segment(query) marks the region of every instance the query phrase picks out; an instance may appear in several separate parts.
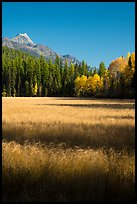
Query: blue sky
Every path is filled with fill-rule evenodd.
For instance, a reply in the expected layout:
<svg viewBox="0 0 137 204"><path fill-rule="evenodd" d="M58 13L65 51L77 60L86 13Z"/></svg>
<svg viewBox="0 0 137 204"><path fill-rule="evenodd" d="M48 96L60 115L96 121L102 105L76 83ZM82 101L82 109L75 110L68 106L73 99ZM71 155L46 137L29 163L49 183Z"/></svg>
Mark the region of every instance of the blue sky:
<svg viewBox="0 0 137 204"><path fill-rule="evenodd" d="M103 61L107 67L113 59L115 59L120 56L126 56L128 52L135 52L135 3L133 2L88 2L25 2L2 2L2 37L7 37L11 38L20 33L27 33L33 41L33 42L45 45L62 55L69 54L80 60L85 60L91 67L96 66L98 69L99 63Z"/></svg>

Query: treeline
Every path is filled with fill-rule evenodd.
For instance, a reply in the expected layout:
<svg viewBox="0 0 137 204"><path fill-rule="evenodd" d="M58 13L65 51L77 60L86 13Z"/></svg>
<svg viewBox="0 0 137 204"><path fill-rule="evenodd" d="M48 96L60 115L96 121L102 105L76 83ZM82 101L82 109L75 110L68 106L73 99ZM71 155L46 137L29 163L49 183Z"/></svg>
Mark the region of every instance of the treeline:
<svg viewBox="0 0 137 204"><path fill-rule="evenodd" d="M126 97L134 97L134 77L135 73L134 68L135 61L131 55L129 56L128 61L125 71L117 74L119 74L119 78L112 75L109 70L105 68L104 62L100 63L99 70L95 69L92 70L83 60L80 65L76 64L70 64L69 66L67 61L63 64L59 57L57 56L54 64L51 60L47 61L42 56L39 58L33 57L23 52L5 47L3 47L2 50L2 96L65 96L84 96L113 97L112 91L114 93L114 97L119 97L119 91L121 88L125 98L125 94L123 90L127 90ZM132 68L132 73L129 80L127 80L127 74Z"/></svg>

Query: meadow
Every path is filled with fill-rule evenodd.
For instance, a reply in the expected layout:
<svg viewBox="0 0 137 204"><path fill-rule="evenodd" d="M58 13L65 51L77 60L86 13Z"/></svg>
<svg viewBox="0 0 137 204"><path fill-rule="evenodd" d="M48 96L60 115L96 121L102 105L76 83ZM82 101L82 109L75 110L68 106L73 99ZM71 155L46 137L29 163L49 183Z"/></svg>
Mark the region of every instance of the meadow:
<svg viewBox="0 0 137 204"><path fill-rule="evenodd" d="M110 201L114 202L123 201L133 201L135 197L135 100L101 99L57 97L14 97L3 97L2 100L2 202L16 202L20 201L29 202L54 202L97 202Z"/></svg>

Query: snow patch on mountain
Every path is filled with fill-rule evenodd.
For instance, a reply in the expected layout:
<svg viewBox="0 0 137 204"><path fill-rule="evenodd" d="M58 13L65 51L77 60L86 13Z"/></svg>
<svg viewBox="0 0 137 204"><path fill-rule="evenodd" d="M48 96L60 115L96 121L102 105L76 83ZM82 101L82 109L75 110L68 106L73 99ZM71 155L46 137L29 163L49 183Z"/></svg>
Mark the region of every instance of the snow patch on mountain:
<svg viewBox="0 0 137 204"><path fill-rule="evenodd" d="M12 38L11 41L16 42L23 44L31 44L32 46L36 45L30 38L27 34L28 33L21 34L20 32L17 36Z"/></svg>

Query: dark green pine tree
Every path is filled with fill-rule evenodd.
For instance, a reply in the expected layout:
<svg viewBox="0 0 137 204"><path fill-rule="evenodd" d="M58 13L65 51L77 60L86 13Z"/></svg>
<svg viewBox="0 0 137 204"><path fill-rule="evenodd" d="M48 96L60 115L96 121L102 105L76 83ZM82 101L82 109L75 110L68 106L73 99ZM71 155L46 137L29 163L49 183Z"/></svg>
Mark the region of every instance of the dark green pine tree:
<svg viewBox="0 0 137 204"><path fill-rule="evenodd" d="M29 84L29 96L31 96L32 98L33 94L33 81L31 77Z"/></svg>
<svg viewBox="0 0 137 204"><path fill-rule="evenodd" d="M20 89L20 96L25 96L25 78L24 67L22 64L20 67L20 78L21 82Z"/></svg>
<svg viewBox="0 0 137 204"><path fill-rule="evenodd" d="M7 67L8 68L7 71L7 77L6 81L7 85L7 96L11 96L11 67L10 69L11 65L10 62L8 62Z"/></svg>
<svg viewBox="0 0 137 204"><path fill-rule="evenodd" d="M63 96L68 96L68 63L69 62L65 61L63 72L63 81L62 86Z"/></svg>
<svg viewBox="0 0 137 204"><path fill-rule="evenodd" d="M42 96L47 96L48 92L48 89L50 89L49 84L50 84L49 77L49 66L47 62L43 60L43 61L40 62L41 72L41 90L42 88L41 92Z"/></svg>
<svg viewBox="0 0 137 204"><path fill-rule="evenodd" d="M98 68L94 67L93 72L93 77L96 73L97 75L97 69Z"/></svg>
<svg viewBox="0 0 137 204"><path fill-rule="evenodd" d="M93 75L93 71L91 67L89 69L88 75L89 73L89 76L92 76Z"/></svg>
<svg viewBox="0 0 137 204"><path fill-rule="evenodd" d="M16 65L15 60L12 60L11 67L11 83L10 81L11 85L10 83L11 89L11 96L16 96L15 81L16 83Z"/></svg>
<svg viewBox="0 0 137 204"><path fill-rule="evenodd" d="M88 70L87 65L83 59L82 62L82 66L81 64L82 70L82 75L83 75L87 76L88 74Z"/></svg>
<svg viewBox="0 0 137 204"><path fill-rule="evenodd" d="M55 61L54 65L55 64L59 66L60 66L60 59L58 55L57 54Z"/></svg>
<svg viewBox="0 0 137 204"><path fill-rule="evenodd" d="M16 85L17 89L16 87L17 92L17 96L20 97L21 86L21 82L20 75L18 75L17 82L17 87Z"/></svg>
<svg viewBox="0 0 137 204"><path fill-rule="evenodd" d="M104 77L106 69L104 62L101 62L99 66L99 70L98 73L100 77Z"/></svg>
<svg viewBox="0 0 137 204"><path fill-rule="evenodd" d="M28 98L29 94L29 82L27 81L25 81L25 96L27 96Z"/></svg>
<svg viewBox="0 0 137 204"><path fill-rule="evenodd" d="M38 59L38 62L37 60L35 64L37 65L35 65L36 69L37 81L38 91L37 95L40 97L42 93L42 89L41 78L41 71L40 62Z"/></svg>
<svg viewBox="0 0 137 204"><path fill-rule="evenodd" d="M62 86L61 79L61 77L59 67L56 63L54 66L54 76L53 80L54 78L55 90L55 94L56 96L60 95Z"/></svg>
<svg viewBox="0 0 137 204"><path fill-rule="evenodd" d="M73 96L75 91L75 85L74 81L75 77L75 69L74 71L75 67L74 69L74 64L71 63L70 65L69 72L68 88L68 92L69 90L68 94L69 96Z"/></svg>
<svg viewBox="0 0 137 204"><path fill-rule="evenodd" d="M79 75L80 77L79 67L77 63L74 65L74 81Z"/></svg>

